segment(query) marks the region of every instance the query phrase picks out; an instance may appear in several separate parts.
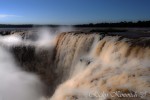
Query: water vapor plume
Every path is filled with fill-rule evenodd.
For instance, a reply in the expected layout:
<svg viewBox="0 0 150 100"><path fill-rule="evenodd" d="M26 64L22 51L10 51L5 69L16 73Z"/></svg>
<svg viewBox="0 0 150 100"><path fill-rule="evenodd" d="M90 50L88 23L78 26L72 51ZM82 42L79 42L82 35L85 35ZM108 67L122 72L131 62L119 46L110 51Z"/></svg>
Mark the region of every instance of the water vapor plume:
<svg viewBox="0 0 150 100"><path fill-rule="evenodd" d="M42 84L36 75L32 74L26 72L21 70L15 63L13 56L11 55L9 51L1 47L0 48L0 100L40 100L40 97L44 94L41 92L43 92L42 88L43 88Z"/></svg>

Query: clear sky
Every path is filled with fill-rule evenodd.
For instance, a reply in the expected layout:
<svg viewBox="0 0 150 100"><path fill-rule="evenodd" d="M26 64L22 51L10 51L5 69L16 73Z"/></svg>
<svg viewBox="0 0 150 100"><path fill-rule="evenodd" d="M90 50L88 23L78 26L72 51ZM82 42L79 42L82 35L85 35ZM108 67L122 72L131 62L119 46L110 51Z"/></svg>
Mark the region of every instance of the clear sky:
<svg viewBox="0 0 150 100"><path fill-rule="evenodd" d="M9 24L78 24L103 22L129 21L146 20L150 20L150 0L0 0L0 23Z"/></svg>

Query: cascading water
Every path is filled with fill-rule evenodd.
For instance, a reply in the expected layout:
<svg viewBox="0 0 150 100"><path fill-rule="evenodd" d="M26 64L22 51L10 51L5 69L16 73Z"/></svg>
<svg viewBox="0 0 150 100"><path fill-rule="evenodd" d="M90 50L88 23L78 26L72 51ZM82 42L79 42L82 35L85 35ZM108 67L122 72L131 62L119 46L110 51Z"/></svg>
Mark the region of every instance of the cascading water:
<svg viewBox="0 0 150 100"><path fill-rule="evenodd" d="M51 46L39 46L38 43L29 42L25 41L19 45L13 46L14 47L9 47L19 65L26 71L36 73L41 79L45 84L48 91L48 96L51 96L50 100L95 100L112 99L116 100L122 99L126 100L127 99L134 100L149 99L150 97L149 92L150 94L150 73L149 75L150 69L150 38L139 38L135 39L131 38L127 38L119 36L108 36L104 34L92 33L87 34L78 32L65 32L58 35L55 39L56 42L51 42L47 41L45 45L49 45L54 44ZM102 96L101 94L105 94Z"/></svg>
<svg viewBox="0 0 150 100"><path fill-rule="evenodd" d="M150 57L150 39L148 38L131 39L123 38L119 36L105 36L98 34L86 34L64 33L59 36L59 39L56 47L56 51L55 62L56 70L60 79L58 80L64 79L68 81L66 81L60 85L52 97L52 100L64 100L68 98L68 100L77 100L75 99L84 100L99 100L108 98L117 99L139 99L148 98L148 94L150 89L149 77L150 77L149 71L150 69L149 65L150 65L149 61ZM126 97L120 95L120 97L116 94L117 90L123 93L136 94L134 98L127 95ZM106 96L100 96L102 92L110 94ZM88 94L91 93L91 96ZM113 95L113 97L110 96Z"/></svg>

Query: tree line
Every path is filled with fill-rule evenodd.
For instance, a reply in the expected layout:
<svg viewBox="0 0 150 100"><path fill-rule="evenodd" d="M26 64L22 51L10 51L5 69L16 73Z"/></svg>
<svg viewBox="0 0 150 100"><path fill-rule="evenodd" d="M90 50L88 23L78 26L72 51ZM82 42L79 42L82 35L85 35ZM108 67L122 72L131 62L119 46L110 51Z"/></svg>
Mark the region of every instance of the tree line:
<svg viewBox="0 0 150 100"><path fill-rule="evenodd" d="M150 21L139 21L135 22L129 21L123 21L121 22L109 23L105 22L107 23L99 23L94 24L92 23L88 24L74 25L77 27L150 27Z"/></svg>
<svg viewBox="0 0 150 100"><path fill-rule="evenodd" d="M150 27L150 20L148 21L140 21L134 22L130 21L126 21L111 23L106 22L104 23L92 23L86 24L72 25L75 27ZM49 27L53 27L66 26L70 26L68 25L41 25L27 24L18 25L8 24L0 24L0 28L25 28L40 27L46 26Z"/></svg>

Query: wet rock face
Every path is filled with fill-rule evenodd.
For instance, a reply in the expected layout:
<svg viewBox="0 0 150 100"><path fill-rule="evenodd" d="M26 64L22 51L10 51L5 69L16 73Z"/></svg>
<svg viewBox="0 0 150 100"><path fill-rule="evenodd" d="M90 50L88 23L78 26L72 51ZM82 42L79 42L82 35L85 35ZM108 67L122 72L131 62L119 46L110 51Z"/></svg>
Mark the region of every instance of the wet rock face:
<svg viewBox="0 0 150 100"><path fill-rule="evenodd" d="M82 57L81 59L80 57L80 62L83 63L85 63L86 67L87 66L93 62L95 60L91 58Z"/></svg>
<svg viewBox="0 0 150 100"><path fill-rule="evenodd" d="M36 50L38 49L34 46L30 46L23 45L19 46L16 46L11 48L11 50L18 64L22 67L21 69L25 70L25 71L37 74L41 79L44 84L46 85L47 89L47 95L51 95L53 93L54 89L54 83L52 83L56 80L54 79L56 75L55 74L53 70L53 54L51 54L50 49L46 49Z"/></svg>
<svg viewBox="0 0 150 100"><path fill-rule="evenodd" d="M5 35L10 35L11 33L11 31L0 31L0 35L4 36Z"/></svg>
<svg viewBox="0 0 150 100"><path fill-rule="evenodd" d="M32 62L36 59L35 54L35 47L31 46L16 46L12 48L12 51L15 57L20 64L23 65L23 64L28 62L28 63ZM34 67L36 66L31 66Z"/></svg>

